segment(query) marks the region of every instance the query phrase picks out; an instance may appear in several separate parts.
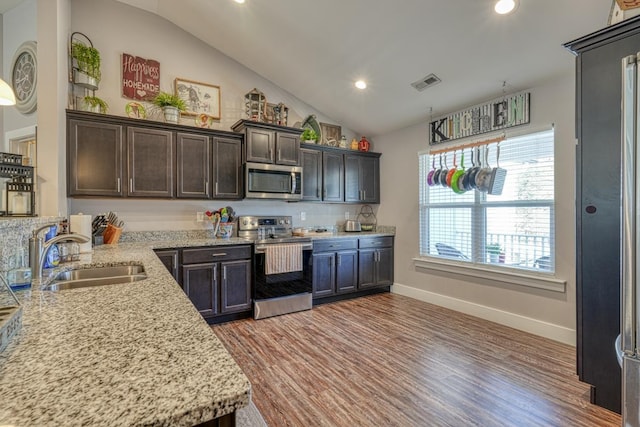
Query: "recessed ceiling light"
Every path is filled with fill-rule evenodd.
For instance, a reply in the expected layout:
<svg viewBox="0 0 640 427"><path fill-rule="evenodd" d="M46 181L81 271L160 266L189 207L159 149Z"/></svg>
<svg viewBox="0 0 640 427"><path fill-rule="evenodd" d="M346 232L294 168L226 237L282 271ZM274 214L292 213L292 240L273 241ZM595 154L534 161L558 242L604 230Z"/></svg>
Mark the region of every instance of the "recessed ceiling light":
<svg viewBox="0 0 640 427"><path fill-rule="evenodd" d="M365 89L367 86L366 82L362 80L359 80L355 82L355 87L359 89Z"/></svg>
<svg viewBox="0 0 640 427"><path fill-rule="evenodd" d="M236 3L243 4L245 3L245 0L234 0Z"/></svg>
<svg viewBox="0 0 640 427"><path fill-rule="evenodd" d="M516 5L516 4L515 0L501 0L497 1L494 8L497 14L507 14L511 12L515 9Z"/></svg>

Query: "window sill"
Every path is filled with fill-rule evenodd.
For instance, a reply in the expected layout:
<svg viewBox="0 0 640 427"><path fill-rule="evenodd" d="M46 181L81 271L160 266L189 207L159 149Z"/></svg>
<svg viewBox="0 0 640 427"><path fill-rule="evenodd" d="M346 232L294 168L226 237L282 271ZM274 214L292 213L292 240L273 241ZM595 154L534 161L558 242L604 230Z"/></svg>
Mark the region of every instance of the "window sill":
<svg viewBox="0 0 640 427"><path fill-rule="evenodd" d="M486 279L506 283L552 291L562 293L566 293L566 280L559 279L549 274L529 272L506 267L499 270L477 264L472 264L434 258L419 257L413 259L415 266L423 269L452 273L458 275Z"/></svg>

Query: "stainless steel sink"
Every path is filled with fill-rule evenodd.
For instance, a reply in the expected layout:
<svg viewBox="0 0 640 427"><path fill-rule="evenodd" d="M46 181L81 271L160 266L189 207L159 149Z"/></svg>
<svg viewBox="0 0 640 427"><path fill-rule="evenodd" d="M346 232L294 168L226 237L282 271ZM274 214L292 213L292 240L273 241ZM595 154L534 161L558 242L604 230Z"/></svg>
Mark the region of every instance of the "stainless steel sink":
<svg viewBox="0 0 640 427"><path fill-rule="evenodd" d="M122 265L120 266L110 266L71 270L59 273L50 284L44 287L45 290L50 290L54 291L115 284L129 283L145 279L147 276L142 265Z"/></svg>

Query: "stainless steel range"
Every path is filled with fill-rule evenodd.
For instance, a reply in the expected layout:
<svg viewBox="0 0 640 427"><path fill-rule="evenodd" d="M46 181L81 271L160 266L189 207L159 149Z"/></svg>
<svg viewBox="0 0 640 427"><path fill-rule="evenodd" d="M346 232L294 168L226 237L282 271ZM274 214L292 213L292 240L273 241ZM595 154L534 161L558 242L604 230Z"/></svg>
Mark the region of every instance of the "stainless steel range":
<svg viewBox="0 0 640 427"><path fill-rule="evenodd" d="M238 221L238 237L254 241L255 245L254 263L255 267L254 302L254 318L259 319L294 312L311 309L312 305L312 243L310 238L293 236L292 216L239 216Z"/></svg>

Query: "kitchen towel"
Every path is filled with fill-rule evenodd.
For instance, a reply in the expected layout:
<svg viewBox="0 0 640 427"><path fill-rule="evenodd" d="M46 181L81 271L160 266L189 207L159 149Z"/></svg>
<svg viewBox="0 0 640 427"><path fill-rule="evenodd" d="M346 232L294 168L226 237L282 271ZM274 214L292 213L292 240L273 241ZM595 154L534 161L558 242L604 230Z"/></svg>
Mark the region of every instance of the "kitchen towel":
<svg viewBox="0 0 640 427"><path fill-rule="evenodd" d="M291 244L269 244L265 246L265 275L293 272L302 270L302 244L295 243Z"/></svg>
<svg viewBox="0 0 640 427"><path fill-rule="evenodd" d="M92 219L91 215L85 215L81 213L75 215L70 215L69 220L69 226L70 232L74 233L81 234L90 238L89 242L80 244L80 253L90 253L92 249L91 237L92 235Z"/></svg>

